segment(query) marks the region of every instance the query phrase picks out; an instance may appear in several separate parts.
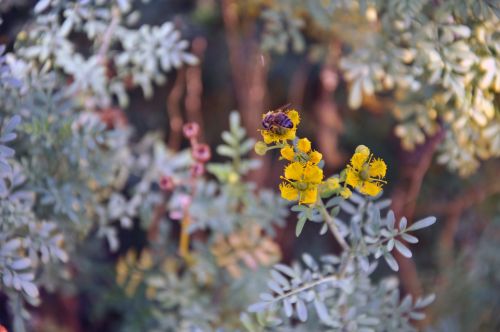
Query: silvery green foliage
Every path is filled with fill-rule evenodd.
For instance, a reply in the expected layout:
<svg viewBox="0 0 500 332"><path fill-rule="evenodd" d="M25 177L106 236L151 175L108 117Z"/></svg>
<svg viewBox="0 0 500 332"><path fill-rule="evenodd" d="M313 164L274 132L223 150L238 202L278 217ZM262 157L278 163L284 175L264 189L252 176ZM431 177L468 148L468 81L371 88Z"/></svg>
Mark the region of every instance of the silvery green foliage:
<svg viewBox="0 0 500 332"><path fill-rule="evenodd" d="M139 328L154 331L184 330L191 331L212 331L216 328L232 330L241 325L239 315L254 298L256 293L264 286L268 269L262 266L253 270L245 266L240 280L231 277L225 269L218 265L210 248L220 235L230 235L246 226L257 223L269 234L274 234L273 226L282 225L287 214L286 203L271 191L256 191L253 185L243 181L243 176L256 167L257 163L246 157L254 142L247 138L237 113L233 112L230 117L230 129L222 134L224 144L216 150L221 156L231 158L226 162L209 164L208 169L217 180L207 180L202 177L194 179L195 192L190 201L189 213L192 224L190 231L204 232L204 239L192 238L191 264L173 254L177 250L175 242L170 240L172 225L182 218L183 209L178 208L190 197L188 189L192 179L190 168L194 161L189 150L175 152L168 149L158 134L150 134L132 148L133 156L130 171L131 177L138 180L124 192L133 201L138 194L142 196L139 210L136 215L141 221L142 228L149 228L152 212L159 206L164 206L168 217L162 218L158 243L153 243L150 250L158 250L155 264L152 269L144 272L144 287L155 289L147 300L147 305L141 315L150 315ZM158 181L164 176L170 177L177 183L171 192L158 192ZM213 305L214 296L221 296L217 305Z"/></svg>
<svg viewBox="0 0 500 332"><path fill-rule="evenodd" d="M275 313L273 319L252 320L251 315L244 315L242 319L249 331L258 330L261 325L278 326L295 318L308 325L311 320L314 327L318 319L322 328L331 331L416 331L411 324L411 320L421 320L426 316L420 311L434 300L434 295L415 299L408 295L401 299L396 278L383 279L379 282L373 282L371 276L377 267L378 261L382 256L392 270L398 271L398 264L391 252L396 250L407 258L412 256L410 249L402 242L415 243L419 240L411 232L430 226L436 221L434 217L423 218L409 226L404 216L396 225L393 211L382 213L390 204L390 200L375 200L353 194L348 202L335 197L326 203L327 211L338 229L341 236L347 240L349 248L339 256L324 255L317 261L307 254L303 255L303 263L290 266L279 264L274 267L268 282L268 291L260 294L260 301L250 306L248 310L254 312ZM324 222L315 207L297 209L299 219Z"/></svg>
<svg viewBox="0 0 500 332"><path fill-rule="evenodd" d="M170 22L156 28L144 25L137 29L131 28L138 14L133 12L131 1L76 1L40 0L34 7L34 19L19 33L14 52L0 56L0 212L2 216L0 243L0 273L2 278L1 289L8 296L15 331L25 331L24 322L30 317L24 303L39 304L39 288L44 287L50 291L57 290L70 276L64 264L73 257L80 241L92 234L105 238L112 251L119 247L117 227L132 227L132 219L151 220L152 208L162 197L146 185L147 179L127 193L123 188L137 166L129 146L130 129L120 124L105 123L96 109L108 106L115 96L124 105L127 101L125 87L140 85L147 96L151 91L153 82L162 83L166 72L185 63L195 63L196 59L186 51L188 46ZM87 38L92 46L89 52L84 54L76 47L75 36Z"/></svg>
<svg viewBox="0 0 500 332"><path fill-rule="evenodd" d="M270 51L274 51L278 53L285 53L289 46L289 44L294 52L302 52L305 47L304 37L300 30L305 24L301 18L293 17L290 6L283 6L275 9L270 8L263 11L262 18L264 21L264 28L261 45L264 50Z"/></svg>
<svg viewBox="0 0 500 332"><path fill-rule="evenodd" d="M206 229L227 234L231 233L236 229L249 223L257 223L269 233L273 233L273 225L281 225L287 214L286 202L270 191L266 190L256 191L254 184L242 181L243 177L251 170L259 166L258 160L248 159L246 156L253 147L254 140L246 138L245 128L241 127L239 113L233 112L230 117L230 130L222 133L223 144L218 146L216 151L221 156L231 158L229 162L219 163L210 163L206 169L215 176L218 181L204 180L196 183L196 193L192 199L189 211L192 219L191 231ZM186 197L185 192L176 191L168 204L171 214L177 210L182 214L182 202ZM178 168L177 176L185 183L189 182L190 174L188 166L192 164L192 159L187 159L188 164L184 165L184 169Z"/></svg>
<svg viewBox="0 0 500 332"><path fill-rule="evenodd" d="M218 181L198 178L194 183L195 195L189 198L185 186L189 185L192 177L190 169L194 162L189 150L175 152L168 149L157 134L148 135L133 148L134 157L129 168L130 174L140 180L127 190L129 198L124 206L125 199L122 195L114 194L114 214L120 211L122 220L126 221L137 215L143 222L143 228L148 226L155 206L163 202L163 194L153 189L164 175L170 177L179 185L169 196L165 207L172 219L182 219L184 204L188 198L190 205L189 211L192 221L189 231L206 230L227 234L249 223L258 223L268 234L274 234L273 226L282 226L287 213L286 202L269 190L256 190L255 185L241 180L247 173L259 166L259 161L245 157L253 147L254 141L246 137L246 133L240 122L239 113L233 112L230 117L230 130L222 133L224 143L217 148L217 154L231 159L227 162L208 164L207 169Z"/></svg>
<svg viewBox="0 0 500 332"><path fill-rule="evenodd" d="M0 227L0 273L2 280L0 288L8 297L14 320L14 330L19 331L24 331L24 319L29 318L29 314L24 307L24 300L33 305L39 304L39 277L46 265L68 262L68 256L62 245L64 236L56 223L38 219L34 213L34 193L22 188L26 180L22 167L14 160L14 150L5 145L0 145L1 184L0 205L1 222ZM14 141L17 137L15 130L21 121L19 115L0 119L0 140L3 144Z"/></svg>
<svg viewBox="0 0 500 332"><path fill-rule="evenodd" d="M358 108L362 105L364 98L380 92L393 92L395 100L393 112L398 122L395 132L406 149L413 149L443 128L445 133L437 161L463 176L473 173L480 166L480 161L500 156L500 123L497 99L500 92L500 38L498 32L500 9L499 1L487 0L470 1L452 0L441 1L425 0L384 1L372 0L344 1L340 0L298 2L294 0L282 0L264 11L261 16L275 30L273 34L277 36L287 35L286 27L275 24L277 14L269 15L270 11L280 11L289 22L306 16L314 28L307 31L300 29L295 33L308 34L310 30L317 32L311 38L310 50L330 47L332 38L351 46L345 49L339 65L349 86L348 104L352 108ZM268 34L265 29L261 40L267 50ZM287 42L276 43L280 48L289 46Z"/></svg>
<svg viewBox="0 0 500 332"><path fill-rule="evenodd" d="M107 128L97 113L85 111L68 98L67 91L57 75L36 71L33 66L20 59L14 53L0 57L0 73L2 77L0 93L1 130L0 139L0 211L2 215L1 258L2 291L8 295L15 331L24 331L24 320L29 319L28 311L24 308L25 302L39 304L39 287L54 291L69 275L64 265L69 259L79 240L85 238L92 230L108 239L113 250L117 245L115 218L120 219L117 215L108 210L111 188L121 189L129 161L128 132L127 128L113 129Z"/></svg>
<svg viewBox="0 0 500 332"><path fill-rule="evenodd" d="M113 98L117 98L120 105L124 106L128 104L127 88L140 86L146 97L152 97L154 83L160 84L166 81L166 73L185 64L197 64L197 59L187 51L189 45L187 41L181 39L180 34L171 22L166 22L160 26L143 25L138 28L132 28L138 20L140 14L133 10L133 0L99 1L81 1L39 0L34 8L34 19L25 29L27 36L18 39L16 46L18 55L30 63L47 70L58 70L70 81L67 93L71 95L76 93L89 94L92 98L85 102L90 105L109 106ZM74 39L75 34L86 37L91 45L90 55L80 52Z"/></svg>

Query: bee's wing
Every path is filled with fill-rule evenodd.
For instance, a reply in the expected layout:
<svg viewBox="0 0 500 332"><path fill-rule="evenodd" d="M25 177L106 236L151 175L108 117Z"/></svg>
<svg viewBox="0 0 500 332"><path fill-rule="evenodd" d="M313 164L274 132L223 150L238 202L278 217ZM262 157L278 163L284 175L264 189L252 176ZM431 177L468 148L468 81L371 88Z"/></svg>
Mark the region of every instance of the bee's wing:
<svg viewBox="0 0 500 332"><path fill-rule="evenodd" d="M292 104L293 103L288 103L286 104L285 104L273 110L272 112L287 110Z"/></svg>

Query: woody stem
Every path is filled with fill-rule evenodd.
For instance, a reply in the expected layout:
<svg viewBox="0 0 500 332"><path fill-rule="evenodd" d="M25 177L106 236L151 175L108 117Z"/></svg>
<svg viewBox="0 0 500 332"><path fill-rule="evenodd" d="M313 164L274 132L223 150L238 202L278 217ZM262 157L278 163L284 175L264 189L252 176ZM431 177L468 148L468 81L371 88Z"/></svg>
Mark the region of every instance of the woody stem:
<svg viewBox="0 0 500 332"><path fill-rule="evenodd" d="M350 249L349 245L341 234L334 220L328 212L321 198L319 198L317 202L317 206L318 206L320 212L328 226L331 232L337 241L344 251L349 251Z"/></svg>

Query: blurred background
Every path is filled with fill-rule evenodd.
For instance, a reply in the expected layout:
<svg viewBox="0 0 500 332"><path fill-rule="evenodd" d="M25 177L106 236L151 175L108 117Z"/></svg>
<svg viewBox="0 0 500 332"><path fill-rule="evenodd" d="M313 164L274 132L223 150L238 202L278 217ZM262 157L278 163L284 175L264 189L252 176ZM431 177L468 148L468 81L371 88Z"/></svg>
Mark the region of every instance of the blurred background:
<svg viewBox="0 0 500 332"><path fill-rule="evenodd" d="M190 145L182 136L182 124L192 121L200 123L203 140L213 147L221 143L219 134L229 126L228 117L231 110L238 110L249 135L258 139L262 113L289 103L302 115L298 136L309 138L325 159L325 175L339 172L348 162L350 155L357 145L365 144L388 164L388 182L383 193L392 199L392 207L398 217L405 216L411 221L431 214L437 217L438 223L422 233L420 242L413 247L414 256L411 260L398 255L402 293L418 295L435 291L438 300L429 308L427 320L421 326L433 331L500 331L500 185L498 170L500 166L499 95L499 38L498 1L441 1L354 1L236 0L163 0L137 3L134 8L142 15L135 27L143 24L160 25L170 20L189 43L189 51L199 59L199 65L186 66L168 73L166 84L154 86L152 97L146 99L140 86L130 89L128 106L110 106L104 110L116 112L133 128L132 140L138 141L148 132L159 131L169 148L178 151ZM114 322L124 318L121 309L103 308L99 315L89 313L104 303L93 301L95 277L88 281L81 275L79 299L45 296L49 305L41 309L54 319L42 331L111 331ZM328 237L316 238L320 226L310 225L299 239L294 236L295 218L292 214L286 227L278 231L277 239L285 262L293 261L306 251L315 254L338 251L337 245ZM0 29L0 42L12 50L17 36L33 18L34 1L15 1L1 0L2 22ZM251 172L247 178L262 187L277 191L283 166L275 152L261 157L263 168ZM102 280L109 280L117 255L100 255L94 267L102 263ZM120 235L129 248L141 242L131 232ZM438 61L432 61L431 50L437 50L443 69L433 78ZM69 311L80 302L78 318L59 314L60 310ZM451 52L469 53L476 57L472 65ZM80 36L72 36L84 54L86 45ZM485 100L480 108L474 99L480 91ZM497 67L480 62L487 56L492 57ZM381 276L392 273L384 266L376 272ZM483 82L490 71L493 82ZM423 31L434 24L436 31ZM462 102L456 89L463 89ZM2 317L8 316L4 306Z"/></svg>

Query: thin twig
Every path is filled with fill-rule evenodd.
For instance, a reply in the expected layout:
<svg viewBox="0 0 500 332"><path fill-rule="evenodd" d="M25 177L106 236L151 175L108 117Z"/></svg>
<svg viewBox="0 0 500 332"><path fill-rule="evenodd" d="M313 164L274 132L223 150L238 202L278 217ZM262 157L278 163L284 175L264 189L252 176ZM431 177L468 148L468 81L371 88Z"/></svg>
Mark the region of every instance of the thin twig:
<svg viewBox="0 0 500 332"><path fill-rule="evenodd" d="M349 252L350 252L350 247L343 237L340 233L336 224L334 220L330 215L327 210L324 204L322 199L320 198L317 206L318 206L319 210L328 226L333 235L344 251Z"/></svg>
<svg viewBox="0 0 500 332"><path fill-rule="evenodd" d="M98 56L100 63L104 63L106 58L105 56L111 44L111 41L114 31L118 25L119 22L121 17L120 15L120 11L115 7L114 6L111 10L112 14L112 19L102 38L102 42L97 54L97 58Z"/></svg>

